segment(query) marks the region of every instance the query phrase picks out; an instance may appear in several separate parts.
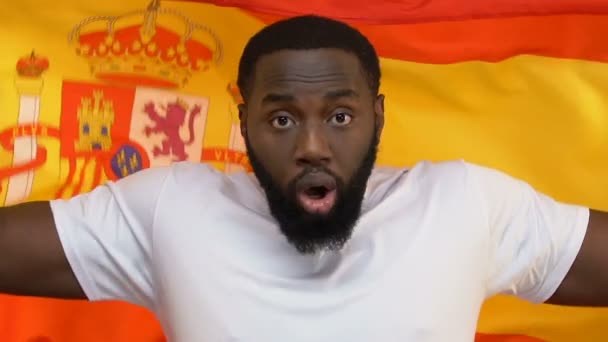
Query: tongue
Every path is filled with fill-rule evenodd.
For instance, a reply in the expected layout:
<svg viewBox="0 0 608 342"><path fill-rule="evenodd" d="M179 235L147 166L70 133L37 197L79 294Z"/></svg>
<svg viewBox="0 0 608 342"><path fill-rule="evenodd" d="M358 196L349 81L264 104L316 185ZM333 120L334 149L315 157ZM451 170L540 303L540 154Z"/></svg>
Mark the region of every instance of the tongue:
<svg viewBox="0 0 608 342"><path fill-rule="evenodd" d="M304 192L299 192L298 199L303 209L310 213L319 214L328 214L334 206L336 199L336 190L331 190L326 192L324 196L312 196Z"/></svg>

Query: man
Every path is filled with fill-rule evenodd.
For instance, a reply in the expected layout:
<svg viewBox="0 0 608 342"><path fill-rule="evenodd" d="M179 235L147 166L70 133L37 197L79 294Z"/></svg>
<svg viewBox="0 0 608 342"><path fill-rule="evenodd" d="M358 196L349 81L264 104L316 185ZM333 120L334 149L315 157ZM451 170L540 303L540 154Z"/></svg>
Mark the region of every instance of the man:
<svg viewBox="0 0 608 342"><path fill-rule="evenodd" d="M379 94L380 69L377 55L366 38L345 24L314 16L302 16L270 25L253 37L242 54L238 82L245 102L240 107L241 127L255 175L242 174L226 175L201 164L179 163L171 167L146 170L73 199L24 204L0 210L0 290L6 293L97 300L118 299L141 305L156 313L170 341L472 341L482 301L497 293L512 294L531 301L573 305L608 305L608 215L582 207L559 203L505 174L464 162L421 163L410 169L374 169L375 156L384 123L384 97Z"/></svg>

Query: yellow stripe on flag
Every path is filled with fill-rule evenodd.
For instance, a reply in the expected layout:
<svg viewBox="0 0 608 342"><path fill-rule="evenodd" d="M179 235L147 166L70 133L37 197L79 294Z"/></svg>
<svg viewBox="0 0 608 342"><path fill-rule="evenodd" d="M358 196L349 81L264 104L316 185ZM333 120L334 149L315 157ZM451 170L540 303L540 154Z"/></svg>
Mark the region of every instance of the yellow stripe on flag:
<svg viewBox="0 0 608 342"><path fill-rule="evenodd" d="M608 96L608 64L593 62L530 56L519 56L498 63L466 62L448 65L431 65L384 59L382 63L384 75L382 89L387 95L386 111L387 119L379 159L380 163L394 165L411 165L422 159L444 160L461 158L500 169L527 181L539 189L561 200L588 205L600 209L608 209ZM605 323L608 319L608 309L573 308L544 305L533 305L511 297L499 296L488 301L482 310L478 331L486 333L522 334L554 342L596 342L608 339Z"/></svg>
<svg viewBox="0 0 608 342"><path fill-rule="evenodd" d="M562 200L608 210L608 95L608 64L528 55L510 58L498 63L467 62L437 65L382 59L383 75L382 90L387 96L387 121L379 158L379 164L410 165L422 159L440 160L460 158L500 169L529 182L540 190ZM4 44L0 61L0 131L17 128L20 106L36 107L26 97L20 98L19 91L35 91L39 86L39 123L64 133L73 122L62 120L71 113L62 113L62 87L66 81L94 84L102 84L91 71L89 61L76 53L75 47L68 42L70 32L89 17L115 16L145 10L149 0L84 2L76 0L55 0L52 6L43 6L37 0L22 0L5 5L0 13L0 35ZM15 342L45 336L57 341L151 341L162 334L156 322L140 310L127 305L90 306L46 300L1 296L0 304L0 341ZM203 146L205 156L220 168L226 167L225 159L240 159L242 154L224 150L236 139L233 129L237 121L231 84L235 81L238 59L245 43L264 23L241 10L191 3L162 1L160 6L185 14L190 21L208 27L222 43L222 61L207 71L193 74L186 84L175 92L208 97L209 102ZM511 298L499 297L488 301L482 313L478 330L485 333L522 334L559 342L608 340L604 322L608 319L608 310L577 309L530 305ZM99 167L98 161L64 157L59 150L75 143L44 135L36 142L47 149L47 161L33 173L33 187L26 200L53 198L69 176L70 163L74 164L74 180L66 190L66 196L73 191L81 174L82 191L90 190ZM16 62L33 50L50 61L39 85L17 78ZM14 158L13 150L0 148L0 168L12 165ZM184 26L173 19L162 22L167 28L179 32ZM433 48L432 43L416 45L411 51L425 57L430 51L417 51L424 47ZM2 179L0 195L3 201L6 196L8 179ZM433 30L432 23L425 23L426 33L440 32L450 25ZM521 28L534 27L529 18L521 18ZM97 22L88 30L104 30L104 23ZM141 24L142 18L130 18L127 24ZM381 28L374 27L374 38L381 39ZM556 17L544 23L546 28L561 18ZM209 43L214 40L208 36L196 36ZM533 52L534 46L521 45ZM453 24L462 28L467 22ZM508 37L517 37L515 29Z"/></svg>
<svg viewBox="0 0 608 342"><path fill-rule="evenodd" d="M608 64L582 61L530 56L520 56L497 63L467 62L448 65L419 64L393 60L382 60L383 72L382 90L387 96L387 120L380 158L381 163L396 165L410 165L421 159L448 159L461 158L499 168L528 181L541 190L566 201L580 203L599 208L608 208L608 177L608 101Z"/></svg>

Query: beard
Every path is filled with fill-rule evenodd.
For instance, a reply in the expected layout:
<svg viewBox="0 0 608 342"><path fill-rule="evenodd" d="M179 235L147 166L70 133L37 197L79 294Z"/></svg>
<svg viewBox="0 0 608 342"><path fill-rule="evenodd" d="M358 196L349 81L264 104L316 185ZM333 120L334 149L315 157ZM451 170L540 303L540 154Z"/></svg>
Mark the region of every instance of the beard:
<svg viewBox="0 0 608 342"><path fill-rule="evenodd" d="M245 142L249 159L255 175L266 195L271 213L277 221L280 229L288 241L292 245L302 254L313 254L323 250L339 251L350 238L361 213L361 208L368 181L375 163L379 141L377 134L373 134L372 140L362 161L349 182L346 183L329 170L321 166L313 166L305 168L298 176L291 180L285 190L274 180L267 169L261 162L252 148L246 135ZM311 213L305 210L299 203L297 199L296 182L310 172L324 172L332 176L336 182L336 200L332 208L327 214Z"/></svg>

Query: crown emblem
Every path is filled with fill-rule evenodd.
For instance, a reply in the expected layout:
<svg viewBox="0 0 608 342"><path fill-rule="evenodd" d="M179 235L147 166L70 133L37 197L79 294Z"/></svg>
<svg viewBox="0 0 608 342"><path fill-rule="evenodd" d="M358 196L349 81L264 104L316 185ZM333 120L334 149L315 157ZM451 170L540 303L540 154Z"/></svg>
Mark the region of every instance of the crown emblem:
<svg viewBox="0 0 608 342"><path fill-rule="evenodd" d="M95 77L103 81L131 85L144 85L158 87L183 87L194 73L206 71L212 64L220 62L222 51L221 43L213 31L207 27L193 22L184 15L173 9L161 8L159 0L152 0L146 9L117 16L99 16L87 18L74 28L68 38L74 46L77 54L88 60L91 71ZM180 27L176 30L167 27Z"/></svg>
<svg viewBox="0 0 608 342"><path fill-rule="evenodd" d="M180 98L177 98L175 102L180 108L184 110L184 112L188 112L189 111L189 107L188 103Z"/></svg>
<svg viewBox="0 0 608 342"><path fill-rule="evenodd" d="M29 55L21 57L18 61L16 67L19 76L26 77L36 78L41 76L43 72L49 68L49 62L47 58L36 54L33 50Z"/></svg>

